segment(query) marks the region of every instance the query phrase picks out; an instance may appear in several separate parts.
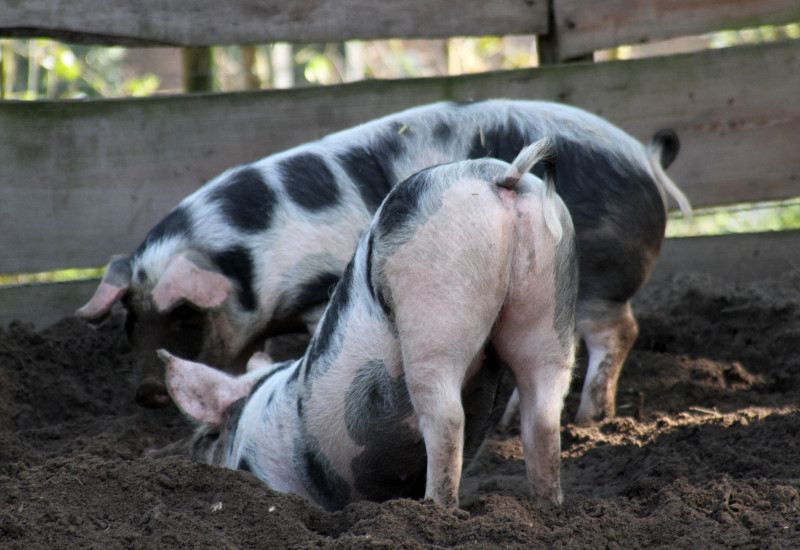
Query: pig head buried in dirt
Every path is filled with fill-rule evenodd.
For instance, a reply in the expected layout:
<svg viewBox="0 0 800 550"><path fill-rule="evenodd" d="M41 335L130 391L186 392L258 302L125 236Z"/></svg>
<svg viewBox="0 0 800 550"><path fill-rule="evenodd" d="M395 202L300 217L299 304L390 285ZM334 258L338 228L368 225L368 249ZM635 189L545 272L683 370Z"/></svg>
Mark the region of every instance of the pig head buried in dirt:
<svg viewBox="0 0 800 550"><path fill-rule="evenodd" d="M577 261L571 217L546 174L544 182L526 171L543 156L544 139L524 149L511 166L495 159L465 161L426 169L399 184L388 195L345 270L303 358L253 369L239 378L160 351L167 366L167 383L172 397L185 414L204 424L188 442L176 445L181 452L211 463L249 471L275 490L296 493L333 511L355 500L423 496L450 508L456 508L463 461L473 458L501 413L512 386L501 383L510 371L520 393L521 431L526 468L535 505L560 504L560 417L574 358L574 319L578 282Z"/></svg>
<svg viewBox="0 0 800 550"><path fill-rule="evenodd" d="M638 331L628 303L652 270L663 240L666 217L666 192L674 196L686 213L689 204L663 171L677 154L678 138L669 131L658 132L646 149L629 135L600 118L579 109L548 102L495 100L472 103L442 103L410 109L228 171L185 199L153 229L132 256L114 259L94 297L77 314L92 321L102 319L119 298L128 310L127 326L137 360L138 402L151 407L169 403L155 350L163 347L183 357L221 368L244 364L262 338L300 327L313 328L334 284L339 279L375 209L392 186L422 168L456 160L491 157L510 162L525 145L547 136L556 156L557 190L570 210L579 243L580 284L577 311L578 330L589 350L589 366L578 414L579 423L613 414L619 372ZM540 164L533 171L542 176Z"/></svg>

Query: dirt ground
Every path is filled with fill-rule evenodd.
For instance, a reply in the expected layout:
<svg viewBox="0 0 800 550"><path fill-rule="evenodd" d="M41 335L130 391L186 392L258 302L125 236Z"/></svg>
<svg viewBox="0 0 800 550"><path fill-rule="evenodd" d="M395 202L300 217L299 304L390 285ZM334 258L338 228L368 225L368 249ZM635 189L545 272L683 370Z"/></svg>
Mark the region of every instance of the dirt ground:
<svg viewBox="0 0 800 550"><path fill-rule="evenodd" d="M661 548L800 548L800 272L756 285L737 287L699 276L681 276L667 286L644 288L635 305L642 332L623 372L618 397L619 416L588 429L571 425L583 376L579 367L566 407L562 432L564 505L558 509L536 510L528 503L520 441L514 429L491 438L477 463L465 473L462 485L462 513L453 514L430 503L406 500L352 504L339 513L329 513L294 496L275 493L248 474L170 458L142 458L145 449L161 446L190 432L189 426L172 408L160 411L140 410L132 401L130 352L118 317L96 329L72 317L40 332L20 323L0 331L0 547L13 549L56 548Z"/></svg>

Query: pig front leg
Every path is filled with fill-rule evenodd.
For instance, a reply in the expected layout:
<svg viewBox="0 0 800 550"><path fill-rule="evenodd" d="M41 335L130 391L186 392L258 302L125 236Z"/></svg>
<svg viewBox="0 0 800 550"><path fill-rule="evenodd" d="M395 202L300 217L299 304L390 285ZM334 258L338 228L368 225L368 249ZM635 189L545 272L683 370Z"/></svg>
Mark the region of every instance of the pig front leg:
<svg viewBox="0 0 800 550"><path fill-rule="evenodd" d="M579 307L577 325L578 331L586 343L589 356L587 370L576 420L577 424L586 425L606 417L613 417L615 413L615 399L618 381L623 364L635 341L638 334L638 327L632 313L630 302L621 305L601 304L586 308Z"/></svg>

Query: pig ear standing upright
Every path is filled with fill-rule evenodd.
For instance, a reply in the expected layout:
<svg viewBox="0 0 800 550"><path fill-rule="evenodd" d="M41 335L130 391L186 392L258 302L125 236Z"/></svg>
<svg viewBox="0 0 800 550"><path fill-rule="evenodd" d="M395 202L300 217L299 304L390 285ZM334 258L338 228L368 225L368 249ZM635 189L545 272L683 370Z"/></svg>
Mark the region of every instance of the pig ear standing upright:
<svg viewBox="0 0 800 550"><path fill-rule="evenodd" d="M83 318L91 322L100 322L107 316L115 302L122 298L128 290L130 286L132 270L129 256L115 256L109 264L100 285L88 303L76 311L76 316Z"/></svg>
<svg viewBox="0 0 800 550"><path fill-rule="evenodd" d="M205 365L176 357L165 350L161 349L157 353L166 366L166 380L168 390L173 400L186 415L202 423L212 426L218 426L223 423L226 409L235 401L250 394L252 380L237 378Z"/></svg>

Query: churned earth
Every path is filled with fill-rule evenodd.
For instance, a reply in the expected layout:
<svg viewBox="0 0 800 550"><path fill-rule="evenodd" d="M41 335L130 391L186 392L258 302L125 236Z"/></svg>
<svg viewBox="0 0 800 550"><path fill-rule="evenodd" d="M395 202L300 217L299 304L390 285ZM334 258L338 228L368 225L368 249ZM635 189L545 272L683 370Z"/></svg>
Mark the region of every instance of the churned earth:
<svg viewBox="0 0 800 550"><path fill-rule="evenodd" d="M679 276L667 285L646 287L634 303L642 332L622 374L618 397L618 417L588 428L570 424L576 410L583 375L579 367L566 406L562 432L564 505L557 509L535 510L527 500L521 444L514 426L490 439L479 459L464 475L461 498L463 512L454 514L428 502L404 500L350 505L340 512L330 514L296 496L274 493L249 474L189 462L179 457L146 458L142 452L185 436L192 429L173 408L159 411L142 410L132 403L131 358L118 315L97 329L73 317L40 331L19 323L0 330L0 547L12 549L59 548L683 548L800 548L800 273L788 273L779 279L738 287L700 276ZM289 340L285 352L297 352L298 342Z"/></svg>

